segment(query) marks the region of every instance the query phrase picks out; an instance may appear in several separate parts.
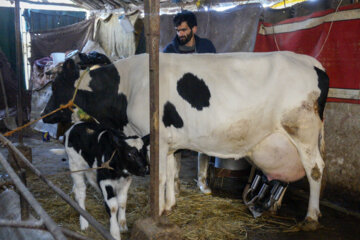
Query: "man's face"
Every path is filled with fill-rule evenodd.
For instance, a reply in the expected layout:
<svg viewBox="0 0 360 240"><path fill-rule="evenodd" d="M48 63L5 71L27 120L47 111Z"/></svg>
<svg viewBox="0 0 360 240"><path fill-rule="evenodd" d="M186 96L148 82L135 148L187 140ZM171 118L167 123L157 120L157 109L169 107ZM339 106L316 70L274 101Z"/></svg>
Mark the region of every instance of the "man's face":
<svg viewBox="0 0 360 240"><path fill-rule="evenodd" d="M188 26L187 22L182 22L180 25L175 28L180 45L184 45L188 43L193 37L194 35L192 29Z"/></svg>

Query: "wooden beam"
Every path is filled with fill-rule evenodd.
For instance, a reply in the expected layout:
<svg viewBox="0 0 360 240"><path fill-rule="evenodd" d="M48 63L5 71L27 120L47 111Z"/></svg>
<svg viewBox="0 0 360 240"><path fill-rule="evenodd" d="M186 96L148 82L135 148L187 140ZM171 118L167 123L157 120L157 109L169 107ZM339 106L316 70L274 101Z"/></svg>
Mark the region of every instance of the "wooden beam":
<svg viewBox="0 0 360 240"><path fill-rule="evenodd" d="M150 206L151 216L156 222L159 217L159 47L160 25L160 18L159 14L160 0L149 0L144 2L145 16L145 27L147 42L147 51L149 54L149 65L150 87L150 158Z"/></svg>

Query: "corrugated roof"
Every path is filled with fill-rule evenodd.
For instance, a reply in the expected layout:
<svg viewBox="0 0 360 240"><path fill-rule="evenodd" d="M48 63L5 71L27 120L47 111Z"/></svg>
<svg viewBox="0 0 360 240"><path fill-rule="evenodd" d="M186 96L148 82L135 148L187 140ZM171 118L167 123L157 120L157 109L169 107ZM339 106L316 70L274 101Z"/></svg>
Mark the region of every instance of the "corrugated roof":
<svg viewBox="0 0 360 240"><path fill-rule="evenodd" d="M142 6L144 1L142 0L71 0L72 2L80 7L90 10L116 9L121 8L130 8L138 6ZM253 3L257 2L263 3L269 5L280 1L282 0L160 0L161 7L166 6L173 4L183 5L188 4L198 4L202 5L213 4L213 5L226 2L236 2Z"/></svg>

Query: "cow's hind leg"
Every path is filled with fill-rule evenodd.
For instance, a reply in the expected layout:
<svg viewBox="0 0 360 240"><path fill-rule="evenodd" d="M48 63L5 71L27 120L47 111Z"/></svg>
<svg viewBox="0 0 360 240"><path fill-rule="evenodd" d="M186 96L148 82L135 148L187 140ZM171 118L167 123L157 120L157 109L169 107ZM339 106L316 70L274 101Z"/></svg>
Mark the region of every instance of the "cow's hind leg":
<svg viewBox="0 0 360 240"><path fill-rule="evenodd" d="M319 207L319 203L321 187L322 177L323 175L324 163L320 155L320 152L316 149L314 149L313 153L304 153L311 160L303 162L305 170L310 187L310 194L307 215L304 221L300 226L303 230L307 231L316 230L318 227L318 218L321 214Z"/></svg>
<svg viewBox="0 0 360 240"><path fill-rule="evenodd" d="M118 218L118 223L120 227L120 232L127 232L128 230L126 219L126 206L127 200L128 190L131 184L132 180L131 176L126 178L121 178L119 182L117 197L118 205L119 205Z"/></svg>
<svg viewBox="0 0 360 240"><path fill-rule="evenodd" d="M114 189L114 185L111 180L101 180L99 184L103 195L104 197L105 204L108 210L109 210L110 218L110 232L113 237L117 240L121 240L120 234L120 230L117 219L117 215L119 208L118 202L116 194L116 189Z"/></svg>
<svg viewBox="0 0 360 240"><path fill-rule="evenodd" d="M319 118L316 111L313 112L317 103L313 103L311 101L302 103L302 106L283 116L282 123L284 128L290 136L297 149L309 183L310 189L310 194L307 215L301 226L302 230L314 230L318 228L318 217L321 216L319 205L321 182L323 174L323 170L325 165L320 153L319 142L322 133L321 132L323 122Z"/></svg>

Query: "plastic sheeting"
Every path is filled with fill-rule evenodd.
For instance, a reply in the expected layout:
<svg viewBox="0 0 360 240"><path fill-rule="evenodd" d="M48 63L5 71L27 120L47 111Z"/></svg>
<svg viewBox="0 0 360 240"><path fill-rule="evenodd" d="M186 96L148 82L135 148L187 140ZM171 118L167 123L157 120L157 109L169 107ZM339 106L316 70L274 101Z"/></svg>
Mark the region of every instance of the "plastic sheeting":
<svg viewBox="0 0 360 240"><path fill-rule="evenodd" d="M42 112L51 96L52 92L51 87L51 83L49 83L49 84L42 88L42 89L35 91L32 92L31 109L31 115L30 113L31 120L34 120L40 118L41 112ZM43 132L49 132L50 136L54 138L56 138L57 126L57 124L46 124L41 120L32 125L32 128L38 131Z"/></svg>
<svg viewBox="0 0 360 240"><path fill-rule="evenodd" d="M98 19L96 22L96 27L94 40L99 43L104 50L107 56L112 60L114 60L131 56L135 54L135 39L133 26L125 16L121 15L113 14L105 19Z"/></svg>
<svg viewBox="0 0 360 240"><path fill-rule="evenodd" d="M21 215L20 200L19 195L15 192L11 190L6 190L0 194L0 204L1 208L0 215L0 219L10 220L17 221L21 221ZM50 240L54 239L51 234L45 231L39 230L28 229L20 228L0 227L0 239L13 240L35 240L33 239L40 240ZM32 216L30 216L29 220L37 220Z"/></svg>
<svg viewBox="0 0 360 240"><path fill-rule="evenodd" d="M218 53L231 52L243 52L253 51L255 42L258 23L263 9L262 4L249 4L245 5L240 5L235 8L222 12L213 11L203 12L195 12L197 19L198 27L197 34L198 36L207 38L211 40L215 46ZM160 28L160 50L162 51L165 46L171 41L172 41L176 34L172 20L175 15L161 15L160 19L161 23Z"/></svg>

